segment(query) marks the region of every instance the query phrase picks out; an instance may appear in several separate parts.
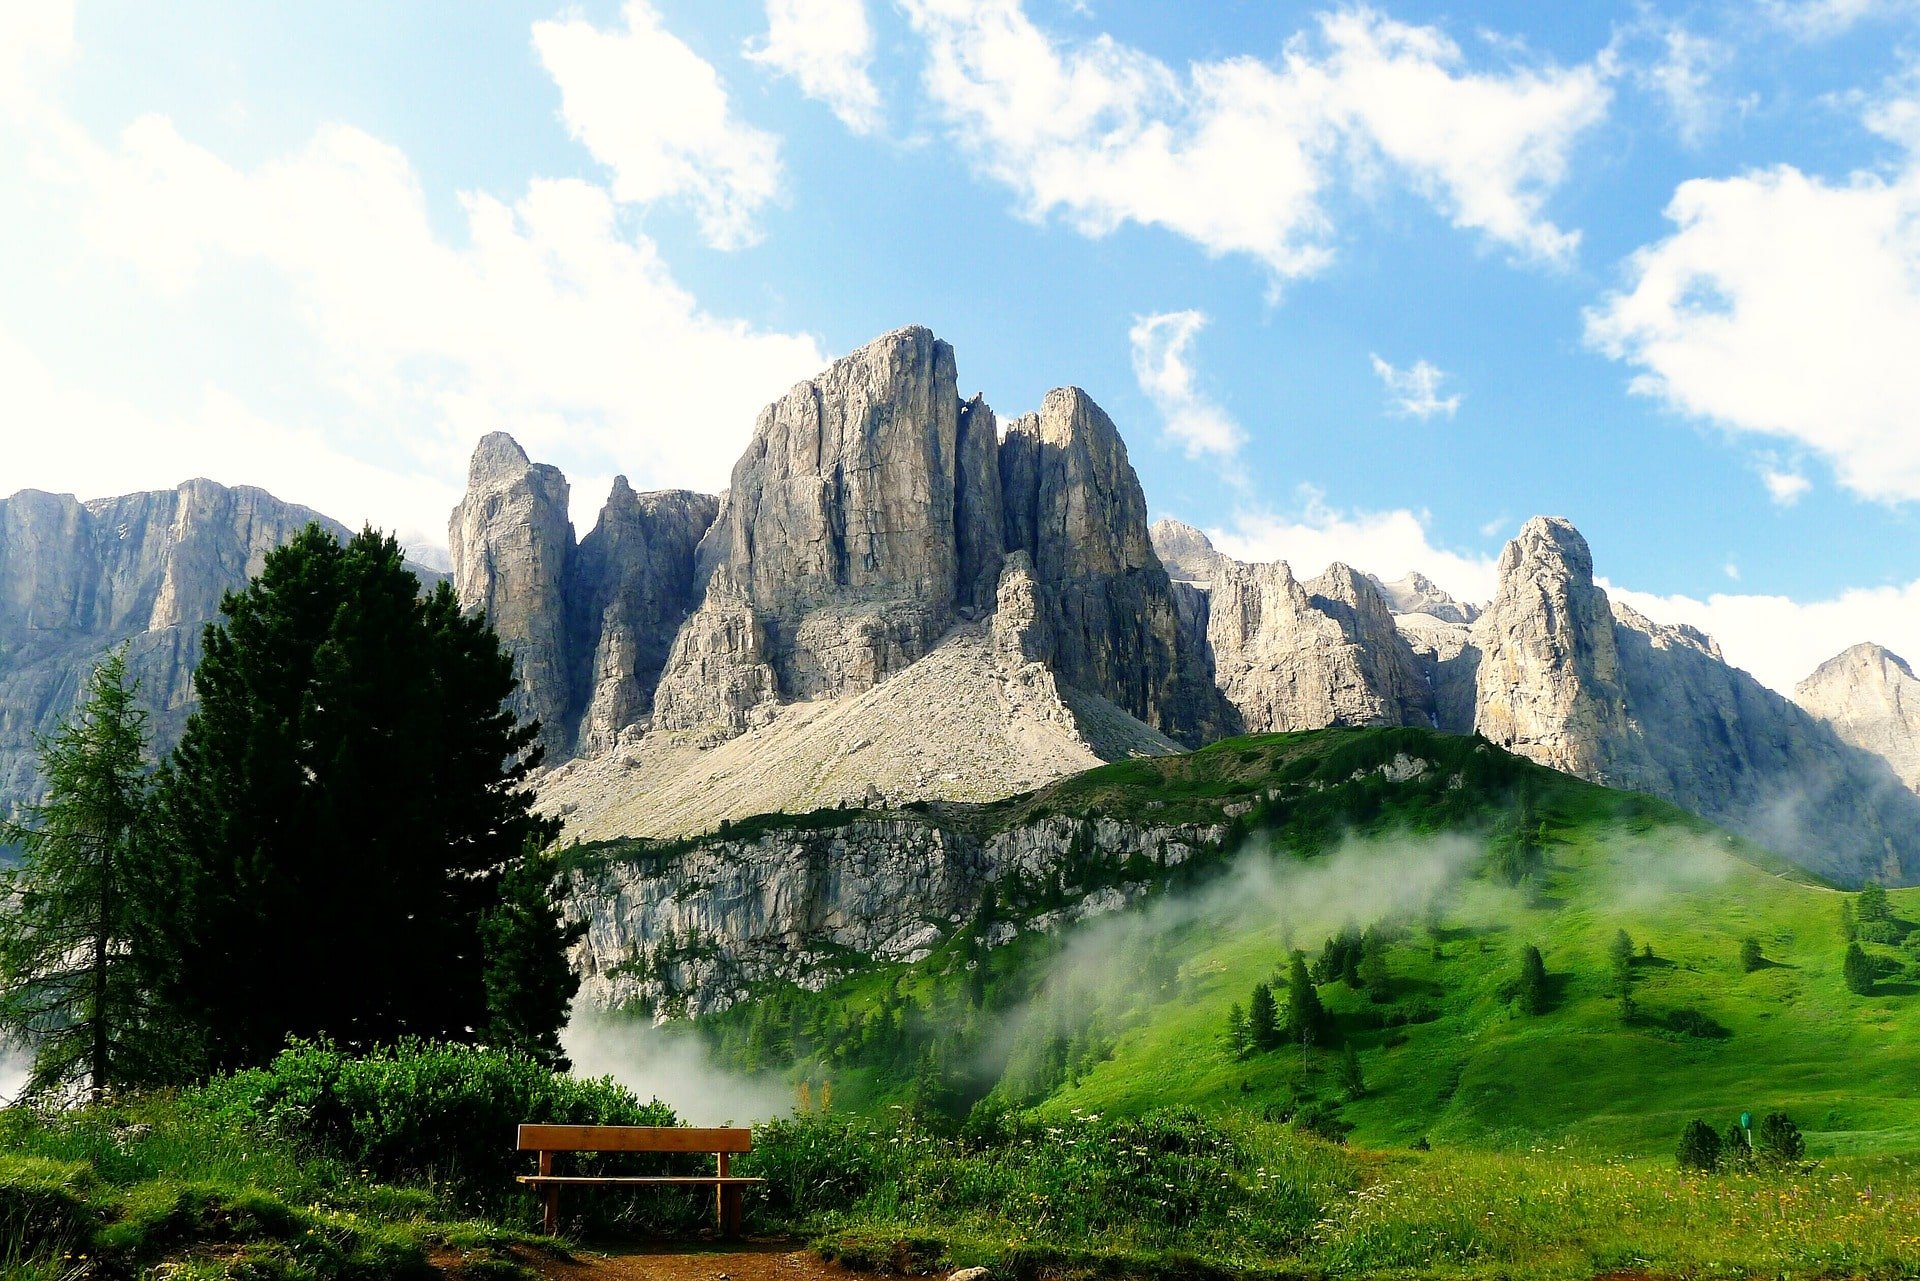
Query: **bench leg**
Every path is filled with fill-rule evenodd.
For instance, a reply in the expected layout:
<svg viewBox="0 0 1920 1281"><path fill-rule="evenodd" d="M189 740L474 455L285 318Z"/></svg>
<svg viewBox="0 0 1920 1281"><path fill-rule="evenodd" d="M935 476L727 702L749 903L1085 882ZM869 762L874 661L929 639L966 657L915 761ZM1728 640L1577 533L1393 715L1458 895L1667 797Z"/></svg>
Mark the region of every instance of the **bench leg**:
<svg viewBox="0 0 1920 1281"><path fill-rule="evenodd" d="M558 1208L560 1189L558 1185L548 1185L543 1190L543 1233L549 1236L557 1235L559 1223Z"/></svg>
<svg viewBox="0 0 1920 1281"><path fill-rule="evenodd" d="M737 1186L722 1185L717 1190L717 1209L720 1233L725 1237L731 1238L739 1235L742 1217L742 1189Z"/></svg>

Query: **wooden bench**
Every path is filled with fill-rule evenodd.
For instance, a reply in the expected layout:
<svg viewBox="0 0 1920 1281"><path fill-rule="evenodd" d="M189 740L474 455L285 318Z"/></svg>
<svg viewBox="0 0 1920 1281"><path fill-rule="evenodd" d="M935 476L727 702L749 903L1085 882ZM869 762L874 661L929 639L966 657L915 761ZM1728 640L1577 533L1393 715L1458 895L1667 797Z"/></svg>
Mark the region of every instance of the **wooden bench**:
<svg viewBox="0 0 1920 1281"><path fill-rule="evenodd" d="M714 1186L718 1226L723 1235L733 1236L739 1233L743 1188L765 1180L730 1176L729 1156L751 1150L751 1131L744 1128L703 1128L523 1124L518 1127L518 1150L538 1152L538 1174L519 1176L519 1181L540 1193L543 1203L543 1230L550 1235L558 1231L558 1200L562 1186ZM714 1175L630 1176L570 1176L553 1174L553 1156L560 1152L687 1154L714 1153L718 1166Z"/></svg>

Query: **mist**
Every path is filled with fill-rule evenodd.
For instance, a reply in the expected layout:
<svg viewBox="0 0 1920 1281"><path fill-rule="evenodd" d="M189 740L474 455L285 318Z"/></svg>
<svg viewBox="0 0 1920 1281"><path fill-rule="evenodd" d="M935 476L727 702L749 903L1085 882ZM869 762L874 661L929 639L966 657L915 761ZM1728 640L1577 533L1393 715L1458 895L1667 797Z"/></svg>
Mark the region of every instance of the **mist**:
<svg viewBox="0 0 1920 1281"><path fill-rule="evenodd" d="M690 1028L654 1025L650 1020L577 1007L560 1037L577 1077L609 1077L633 1090L642 1100L657 1099L671 1107L681 1120L697 1125L720 1125L763 1121L789 1113L795 1104L792 1087L776 1075L747 1076L716 1065L698 1033Z"/></svg>
<svg viewBox="0 0 1920 1281"><path fill-rule="evenodd" d="M0 1045L0 1108L14 1103L25 1084L31 1065L31 1057L28 1053L9 1046Z"/></svg>

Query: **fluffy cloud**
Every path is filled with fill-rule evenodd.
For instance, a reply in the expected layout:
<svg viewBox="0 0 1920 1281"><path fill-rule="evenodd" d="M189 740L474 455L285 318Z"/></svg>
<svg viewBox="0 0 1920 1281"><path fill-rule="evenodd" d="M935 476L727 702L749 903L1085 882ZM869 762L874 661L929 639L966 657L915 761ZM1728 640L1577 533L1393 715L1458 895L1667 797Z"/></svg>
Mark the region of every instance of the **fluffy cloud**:
<svg viewBox="0 0 1920 1281"><path fill-rule="evenodd" d="M1792 506L1811 489L1811 482L1804 476L1796 472L1769 468L1763 471L1762 478L1771 500L1781 506Z"/></svg>
<svg viewBox="0 0 1920 1281"><path fill-rule="evenodd" d="M1794 33L1806 38L1821 39L1842 33L1864 19L1911 7L1911 0L1763 0L1762 8L1773 20Z"/></svg>
<svg viewBox="0 0 1920 1281"><path fill-rule="evenodd" d="M183 136L166 117L150 116L101 141L44 99L0 136L29 160L0 170L0 198L58 211L59 238L35 249L101 271L118 261L130 271L117 287L164 299L167 312L230 337L242 367L208 356L202 392L187 403L161 404L161 389L120 401L88 389L90 362L135 354L46 349L18 321L0 343L8 415L40 429L4 459L12 483L68 488L85 495L171 485L193 474L262 485L348 521L367 519L437 542L474 441L487 430L511 430L535 456L561 465L576 482L576 518L591 519L615 470L639 484L721 488L761 406L825 362L810 336L765 331L709 312L677 282L652 241L623 227L614 195L581 180L534 181L513 201L478 192L462 195L463 225L451 236L435 226L418 173L398 148L348 125L325 125L301 148L250 167L237 166ZM293 411L255 413L221 385L260 381L249 357L257 347ZM258 285L236 292L236 267Z"/></svg>
<svg viewBox="0 0 1920 1281"><path fill-rule="evenodd" d="M858 134L873 133L880 125L880 96L870 74L874 43L864 0L766 0L768 31L764 40L747 48L746 56L794 80L804 94L827 104L846 126Z"/></svg>
<svg viewBox="0 0 1920 1281"><path fill-rule="evenodd" d="M1444 413L1450 419L1457 411L1463 397L1458 393L1445 397L1438 395L1439 384L1449 376L1424 359L1418 360L1410 367L1401 370L1373 353L1371 363L1374 371L1386 388L1390 412L1402 416L1416 417L1425 420Z"/></svg>
<svg viewBox="0 0 1920 1281"><path fill-rule="evenodd" d="M533 39L540 58L562 93L562 113L574 137L613 172L612 194L620 201L645 204L665 199L684 199L694 207L708 242L725 249L756 241L755 216L780 191L781 171L778 139L735 118L725 87L714 67L666 30L648 0L626 0L623 30L601 30L582 18L534 23Z"/></svg>
<svg viewBox="0 0 1920 1281"><path fill-rule="evenodd" d="M1608 584L1609 594L1660 622L1692 624L1715 637L1728 661L1747 670L1771 689L1790 695L1795 685L1825 660L1862 641L1874 641L1915 662L1920 654L1920 579L1907 584L1848 590L1829 598L1807 602L1771 595L1714 594L1703 600L1685 596L1656 596Z"/></svg>
<svg viewBox="0 0 1920 1281"><path fill-rule="evenodd" d="M1181 444L1189 458L1207 454L1230 456L1238 452L1246 436L1231 416L1196 387L1195 372L1188 360L1188 350L1195 336L1207 324L1208 317L1196 309L1138 317L1130 332L1132 364L1137 383L1162 415L1167 435Z"/></svg>
<svg viewBox="0 0 1920 1281"><path fill-rule="evenodd" d="M1215 253L1250 253L1283 279L1321 269L1333 250L1326 198L1335 177L1390 175L1423 195L1454 222L1530 258L1564 261L1579 239L1546 219L1542 206L1563 177L1574 140L1603 116L1611 93L1601 64L1471 72L1459 47L1434 28L1402 24L1363 7L1327 14L1273 63L1243 57L1191 64L1185 74L1105 36L1078 46L1061 46L1030 20L1017 0L903 0L912 24L928 43L928 93L981 170L1019 193L1026 215L1039 220L1057 213L1087 235L1105 234L1128 222L1167 228Z"/></svg>
<svg viewBox="0 0 1920 1281"><path fill-rule="evenodd" d="M1785 165L1728 178L1690 180L1679 187L1665 212L1678 231L1634 253L1627 266L1628 285L1587 312L1586 337L1599 349L1638 368L1632 386L1683 413L1737 431L1794 442L1830 460L1842 485L1867 498L1890 501L1920 498L1920 382L1903 375L1920 346L1920 165L1910 159L1891 179L1863 171L1835 184ZM1894 136L1913 123L1905 102L1879 108L1870 121Z"/></svg>
<svg viewBox="0 0 1920 1281"><path fill-rule="evenodd" d="M1291 514L1254 510L1239 512L1228 526L1206 530L1219 549L1241 560L1255 561L1286 560L1299 578L1314 576L1336 560L1389 581L1418 570L1460 599L1481 602L1491 599L1497 585L1497 557L1455 551L1436 546L1429 533L1427 515L1404 509L1381 511L1345 511L1329 507L1317 491L1303 487L1299 510Z"/></svg>
<svg viewBox="0 0 1920 1281"><path fill-rule="evenodd" d="M1731 105L1714 87L1714 79L1732 59L1726 45L1676 25L1658 32L1661 49L1659 57L1635 73L1639 83L1662 99L1682 142L1688 147L1698 147L1712 134ZM1750 99L1739 105L1751 106Z"/></svg>

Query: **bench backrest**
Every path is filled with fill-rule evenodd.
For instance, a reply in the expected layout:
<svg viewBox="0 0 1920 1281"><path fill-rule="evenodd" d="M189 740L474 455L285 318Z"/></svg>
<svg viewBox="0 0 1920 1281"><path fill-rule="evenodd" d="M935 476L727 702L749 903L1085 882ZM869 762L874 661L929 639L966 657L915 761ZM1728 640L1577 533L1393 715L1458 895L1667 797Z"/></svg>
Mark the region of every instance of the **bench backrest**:
<svg viewBox="0 0 1920 1281"><path fill-rule="evenodd" d="M518 1150L525 1151L560 1152L746 1153L751 1147L751 1130L737 1127L715 1128L521 1124L518 1128Z"/></svg>

